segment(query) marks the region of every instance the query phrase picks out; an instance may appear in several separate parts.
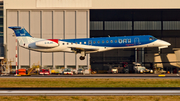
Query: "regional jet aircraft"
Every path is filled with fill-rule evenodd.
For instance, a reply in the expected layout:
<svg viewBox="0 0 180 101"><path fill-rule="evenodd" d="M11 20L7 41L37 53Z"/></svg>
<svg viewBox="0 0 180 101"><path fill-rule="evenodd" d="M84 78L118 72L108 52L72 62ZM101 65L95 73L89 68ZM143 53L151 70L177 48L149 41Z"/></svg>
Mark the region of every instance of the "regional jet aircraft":
<svg viewBox="0 0 180 101"><path fill-rule="evenodd" d="M132 36L111 37L94 38L90 38L72 39L47 39L35 38L30 35L25 29L18 26L14 26L12 27L8 27L13 30L14 30L15 34L20 46L27 49L35 51L44 52L67 52L76 53L74 54L81 53L80 60L84 60L86 55L87 54L91 53L98 52L106 51L114 49L136 48L151 47L159 47L159 49L163 48L167 48L171 44L167 42L156 38L150 35Z"/></svg>

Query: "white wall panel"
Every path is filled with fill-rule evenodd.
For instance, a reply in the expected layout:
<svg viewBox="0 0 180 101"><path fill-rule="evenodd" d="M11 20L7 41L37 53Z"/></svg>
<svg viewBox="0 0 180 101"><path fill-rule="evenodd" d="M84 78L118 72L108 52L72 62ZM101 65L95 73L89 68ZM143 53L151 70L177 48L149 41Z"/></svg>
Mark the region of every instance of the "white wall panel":
<svg viewBox="0 0 180 101"><path fill-rule="evenodd" d="M91 7L91 2L93 1L89 0L51 0L53 1L49 0L37 0L36 4L38 8L39 7Z"/></svg>
<svg viewBox="0 0 180 101"><path fill-rule="evenodd" d="M64 31L63 22L64 24L63 17L64 19L63 15L64 17L63 13L64 14L62 10L55 10L53 13L53 39L63 39L64 37L63 29ZM59 65L63 66L64 64L64 53L62 52L55 52L53 53L54 59L53 58L54 62L53 60L54 64L55 65Z"/></svg>
<svg viewBox="0 0 180 101"><path fill-rule="evenodd" d="M65 53L65 63L66 67L68 65L75 65L75 54L73 53Z"/></svg>
<svg viewBox="0 0 180 101"><path fill-rule="evenodd" d="M65 14L65 39L71 39L75 38L75 11L66 11ZM75 65L75 54L73 53L65 53L65 63L66 67L68 65Z"/></svg>
<svg viewBox="0 0 180 101"><path fill-rule="evenodd" d="M64 21L63 23L63 15L64 17L63 12L62 10L55 10L53 13L53 38L56 39L56 38L59 39L63 39L64 35L63 34L64 27L63 26Z"/></svg>
<svg viewBox="0 0 180 101"><path fill-rule="evenodd" d="M19 26L24 27L29 33L29 11L25 10L27 11L20 11L19 14L19 21L18 19L19 23ZM29 66L29 50L21 47L19 47L19 64Z"/></svg>
<svg viewBox="0 0 180 101"><path fill-rule="evenodd" d="M42 38L48 39L52 39L52 11L43 11L42 14Z"/></svg>
<svg viewBox="0 0 180 101"><path fill-rule="evenodd" d="M42 38L47 39L52 39L52 11L44 10L42 13ZM52 53L42 53L42 63L43 67L45 65L52 65Z"/></svg>
<svg viewBox="0 0 180 101"><path fill-rule="evenodd" d="M42 66L47 66L48 65L52 66L53 65L52 62L52 53L43 53L42 51Z"/></svg>
<svg viewBox="0 0 180 101"><path fill-rule="evenodd" d="M40 36L41 31L40 27L41 27L40 21L41 23L40 14L40 10L33 10L31 11L30 12L30 32L31 36L38 38L40 38L41 34Z"/></svg>
<svg viewBox="0 0 180 101"><path fill-rule="evenodd" d="M31 36L38 38L40 38L41 34L40 36L41 31L40 27L41 29L40 22L41 22L40 15L40 10L34 10L30 11L30 32ZM40 66L41 58L41 54L40 56L41 52L31 51L30 52L30 57L31 61L30 59L31 66L35 63L36 65L38 62Z"/></svg>
<svg viewBox="0 0 180 101"><path fill-rule="evenodd" d="M65 18L65 39L68 39L75 38L75 11L66 11Z"/></svg>
<svg viewBox="0 0 180 101"><path fill-rule="evenodd" d="M54 65L64 65L64 60L65 62L64 57L64 53L62 52L55 52L53 53L54 55Z"/></svg>
<svg viewBox="0 0 180 101"><path fill-rule="evenodd" d="M77 25L77 33L76 37L79 38L86 38L87 36L87 15L86 11L78 11L77 14L77 19L76 23L77 21L76 27Z"/></svg>
<svg viewBox="0 0 180 101"><path fill-rule="evenodd" d="M8 60L14 60L14 62L12 62L12 65L15 65L15 56L16 52L15 54L16 49L15 51L16 47L15 49L16 46L15 41L15 37L12 36L14 32L13 31L12 29L7 28L7 56ZM15 10L7 10L7 27L13 26L17 26L17 11Z"/></svg>

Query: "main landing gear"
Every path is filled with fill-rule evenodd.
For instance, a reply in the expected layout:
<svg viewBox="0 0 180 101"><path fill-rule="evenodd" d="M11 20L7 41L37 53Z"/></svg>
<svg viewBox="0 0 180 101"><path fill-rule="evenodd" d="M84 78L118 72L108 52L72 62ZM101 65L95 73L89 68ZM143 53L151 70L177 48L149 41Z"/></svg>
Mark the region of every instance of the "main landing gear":
<svg viewBox="0 0 180 101"><path fill-rule="evenodd" d="M79 50L75 49L77 50L73 49L72 50L75 54L80 53L81 53L81 56L79 58L80 60L84 60L86 55L86 52L83 50Z"/></svg>
<svg viewBox="0 0 180 101"><path fill-rule="evenodd" d="M81 53L80 60L84 60L85 59L85 55L86 55L85 51L81 51Z"/></svg>
<svg viewBox="0 0 180 101"><path fill-rule="evenodd" d="M80 56L80 60L84 60L85 58L86 57Z"/></svg>

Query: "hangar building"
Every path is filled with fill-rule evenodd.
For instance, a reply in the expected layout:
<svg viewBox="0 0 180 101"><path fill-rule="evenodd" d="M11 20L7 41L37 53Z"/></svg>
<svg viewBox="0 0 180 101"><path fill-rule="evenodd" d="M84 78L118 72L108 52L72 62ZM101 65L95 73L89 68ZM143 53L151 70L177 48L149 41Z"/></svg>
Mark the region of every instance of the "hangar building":
<svg viewBox="0 0 180 101"><path fill-rule="evenodd" d="M98 53L94 53L86 56L86 59L82 61L78 59L80 55L76 55L73 53L56 52L52 53L44 53L32 51L18 47L18 64L19 68L27 68L31 67L34 63L38 63L44 67L50 67L54 68L69 67L75 68L84 67L88 66L88 67L101 69L101 70L106 69L108 63L135 62L151 63L152 62L159 62L156 66L162 67L167 66L173 66L177 67L180 66L176 63L171 63L171 61L177 61L176 56L173 49L177 49L180 48L180 4L179 0L170 1L158 0L4 0L4 32L3 30L4 35L5 57L9 60L15 60L15 37L13 37L13 31L7 27L11 26L22 26L34 37L40 38L55 39L87 38L92 37L123 36L136 35L152 35L157 38L162 39L171 43L172 45L168 48L162 50L162 54L158 54L158 48L129 49L113 50L105 52ZM11 63L15 67L15 61Z"/></svg>

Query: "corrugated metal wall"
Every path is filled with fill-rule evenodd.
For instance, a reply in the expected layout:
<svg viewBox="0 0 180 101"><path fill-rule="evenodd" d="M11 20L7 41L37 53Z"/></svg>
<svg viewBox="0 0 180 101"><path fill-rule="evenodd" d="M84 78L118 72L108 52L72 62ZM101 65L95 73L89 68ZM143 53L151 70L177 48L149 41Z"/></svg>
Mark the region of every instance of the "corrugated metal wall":
<svg viewBox="0 0 180 101"><path fill-rule="evenodd" d="M7 28L10 26L20 26L25 28L33 37L49 39L53 38L54 39L62 39L81 38L85 38L89 37L89 10L7 10ZM24 66L32 66L33 63L38 63L43 66L54 66L52 67L61 66L77 66L75 67L82 66L88 66L89 64L89 55L87 56L85 60L81 61L79 59L80 54L76 55L73 53L56 52L52 53L44 53L32 51L19 47L18 48L18 59L19 67ZM8 50L7 55L8 59L15 60L15 37L12 36L13 31L11 29L7 29L7 48ZM15 61L11 64L15 66Z"/></svg>

